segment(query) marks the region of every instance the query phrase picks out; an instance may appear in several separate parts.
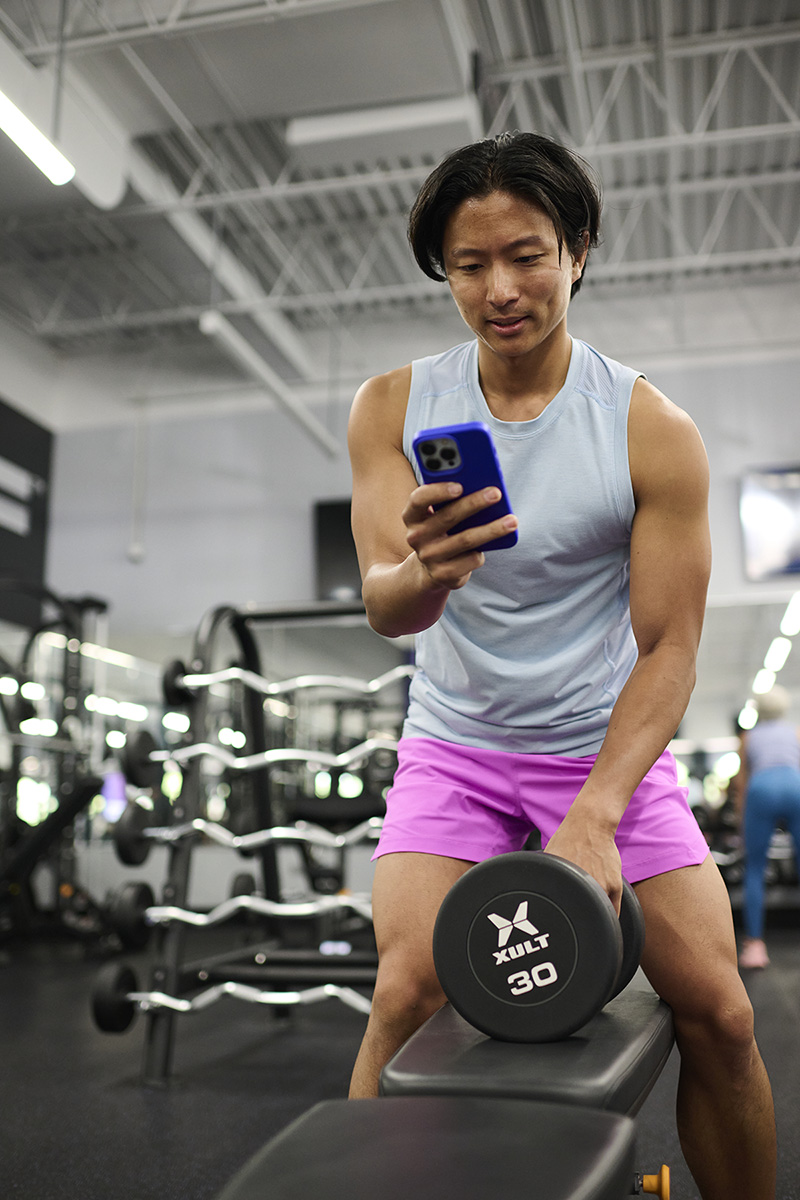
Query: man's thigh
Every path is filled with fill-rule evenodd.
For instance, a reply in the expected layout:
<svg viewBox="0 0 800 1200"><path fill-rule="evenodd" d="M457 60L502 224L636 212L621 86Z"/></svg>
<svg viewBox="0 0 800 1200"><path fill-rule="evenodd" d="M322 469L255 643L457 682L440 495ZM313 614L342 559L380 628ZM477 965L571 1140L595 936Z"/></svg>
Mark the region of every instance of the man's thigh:
<svg viewBox="0 0 800 1200"><path fill-rule="evenodd" d="M701 864L659 874L637 884L635 890L643 909L646 922L646 941L641 965L654 988L679 1016L691 1019L721 1011L718 1006L743 1001L744 988L737 968L736 945L730 902L726 887L713 858L709 855Z"/></svg>
<svg viewBox="0 0 800 1200"><path fill-rule="evenodd" d="M431 854L402 852L385 854L376 861L372 893L373 921L379 955L383 959L390 955L416 961L425 969L433 970L432 947L433 928L442 901L452 885L472 866L472 862Z"/></svg>

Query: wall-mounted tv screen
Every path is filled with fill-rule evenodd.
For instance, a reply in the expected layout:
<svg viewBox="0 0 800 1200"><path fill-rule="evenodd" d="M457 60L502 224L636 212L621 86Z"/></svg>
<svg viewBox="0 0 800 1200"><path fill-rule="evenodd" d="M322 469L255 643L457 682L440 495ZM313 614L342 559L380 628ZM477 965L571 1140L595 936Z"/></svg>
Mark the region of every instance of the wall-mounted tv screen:
<svg viewBox="0 0 800 1200"><path fill-rule="evenodd" d="M791 467L751 470L742 475L740 492L740 517L743 541L745 573L749 580L762 581L800 573L800 465Z"/></svg>
<svg viewBox="0 0 800 1200"><path fill-rule="evenodd" d="M324 601L346 601L359 599L361 595L361 581L357 556L351 529L351 499L317 501L314 506L314 535L316 566L316 583L317 599Z"/></svg>

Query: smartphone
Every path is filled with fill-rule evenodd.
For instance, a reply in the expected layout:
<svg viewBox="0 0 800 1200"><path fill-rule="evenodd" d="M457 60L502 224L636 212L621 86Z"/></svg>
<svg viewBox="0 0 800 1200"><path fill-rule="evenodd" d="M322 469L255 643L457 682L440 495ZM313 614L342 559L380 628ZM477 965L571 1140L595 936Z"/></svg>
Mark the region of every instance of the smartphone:
<svg viewBox="0 0 800 1200"><path fill-rule="evenodd" d="M484 525L512 512L501 470L489 428L482 421L428 429L416 433L412 443L424 482L429 483L454 481L462 484L464 496L492 485L501 491L501 500L453 527L450 533L456 533L466 528ZM485 551L511 547L517 543L518 531L513 529L501 537L488 542L480 548Z"/></svg>

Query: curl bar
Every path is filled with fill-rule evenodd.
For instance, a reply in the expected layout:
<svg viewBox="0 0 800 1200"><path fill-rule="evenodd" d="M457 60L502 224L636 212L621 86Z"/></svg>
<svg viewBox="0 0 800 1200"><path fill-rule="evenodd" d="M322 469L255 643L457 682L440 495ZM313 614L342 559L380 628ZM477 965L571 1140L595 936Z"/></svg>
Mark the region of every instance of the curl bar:
<svg viewBox="0 0 800 1200"><path fill-rule="evenodd" d="M241 895L229 898L206 913L200 913L172 905L150 906L143 911L143 917L148 924L165 924L175 921L197 927L206 927L224 922L243 909L263 915L293 918L304 918L317 916L335 910L349 909L370 920L372 916L371 903L366 895L351 894L347 895L325 895L311 901L291 902L275 901L252 895Z"/></svg>
<svg viewBox="0 0 800 1200"><path fill-rule="evenodd" d="M148 812L135 802L129 804L112 829L112 836L118 857L125 865L141 865L149 855L151 843L171 845L196 835L204 836L222 846L244 853L272 844L304 843L330 849L341 850L364 841L377 839L383 824L381 817L371 817L340 835L302 821L291 827L277 827L236 836L222 825L200 818L174 826L148 826Z"/></svg>
<svg viewBox="0 0 800 1200"><path fill-rule="evenodd" d="M374 817L362 822L342 834L334 834L322 828L299 821L295 826L274 828L237 836L221 825L199 818L181 825L145 828L141 834L151 840L168 843L179 840L194 833L200 834L220 845L240 851L250 851L270 843L305 843L331 849L343 849L363 841L374 840L379 836L383 823L382 818Z"/></svg>
<svg viewBox="0 0 800 1200"><path fill-rule="evenodd" d="M291 748L279 748L250 755L235 755L220 746L209 743L199 743L178 748L168 751L153 751L149 756L152 761L172 761L180 764L202 756L207 756L221 762L231 770L248 771L282 762L298 762L313 763L337 769L345 769L359 762L378 750L384 749L396 751L398 743L396 739L375 736L340 754L320 750Z"/></svg>
<svg viewBox="0 0 800 1200"><path fill-rule="evenodd" d="M99 971L92 997L92 1010L95 1023L103 1033L123 1033L130 1027L139 1012L192 1014L208 1007L227 995L248 1002L283 1008L314 1003L334 997L362 1014L369 1014L371 1001L353 988L329 983L298 991L271 991L232 981L213 985L190 999L173 996L161 991L140 991L135 971L127 963L108 963Z"/></svg>
<svg viewBox="0 0 800 1200"><path fill-rule="evenodd" d="M335 998L358 1011L366 1014L370 1013L371 1001L355 990L341 985L329 984L320 985L300 991L269 991L230 981L226 981L209 988L190 999L174 997L161 992L130 992L127 998L144 1011L155 1008L167 1008L180 1013L193 1013L207 1008L225 996L230 996L247 1002L287 1007L315 1003L328 998Z"/></svg>
<svg viewBox="0 0 800 1200"><path fill-rule="evenodd" d="M414 668L407 665L400 665L369 681L360 678L325 674L305 674L277 682L271 682L257 673L247 669L235 666L212 672L184 674L182 678L171 680L172 686L192 692L204 688L209 688L215 684L237 681L267 697L281 696L301 690L318 689L331 689L363 695L373 695L401 680L413 676Z"/></svg>

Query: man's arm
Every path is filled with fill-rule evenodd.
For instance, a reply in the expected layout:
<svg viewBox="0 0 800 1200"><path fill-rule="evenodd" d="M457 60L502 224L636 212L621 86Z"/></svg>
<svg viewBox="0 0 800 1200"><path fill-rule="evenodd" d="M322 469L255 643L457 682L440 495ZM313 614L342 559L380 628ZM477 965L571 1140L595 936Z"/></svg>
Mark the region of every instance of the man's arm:
<svg viewBox="0 0 800 1200"><path fill-rule="evenodd" d="M353 479L352 524L362 578L362 594L370 623L377 632L389 637L418 632L435 623L441 615L451 591L464 586L471 574L485 560L479 546L516 526L516 518L506 518L450 536L447 531L464 518L494 503L500 497L496 489L461 497L459 486L443 483L419 486L401 445L411 377L410 366L367 381L358 391L351 412L348 434ZM432 506L445 504L434 513Z"/></svg>
<svg viewBox="0 0 800 1200"><path fill-rule="evenodd" d="M636 506L631 539L630 605L632 625L639 652L637 662L613 709L604 743L589 777L547 849L577 862L595 876L618 905L621 886L619 858L612 838L634 791L676 732L694 687L696 656L702 629L711 558L707 511L708 463L702 442L693 421L641 378L634 386L629 423L630 466Z"/></svg>

